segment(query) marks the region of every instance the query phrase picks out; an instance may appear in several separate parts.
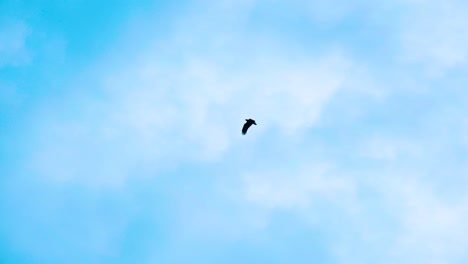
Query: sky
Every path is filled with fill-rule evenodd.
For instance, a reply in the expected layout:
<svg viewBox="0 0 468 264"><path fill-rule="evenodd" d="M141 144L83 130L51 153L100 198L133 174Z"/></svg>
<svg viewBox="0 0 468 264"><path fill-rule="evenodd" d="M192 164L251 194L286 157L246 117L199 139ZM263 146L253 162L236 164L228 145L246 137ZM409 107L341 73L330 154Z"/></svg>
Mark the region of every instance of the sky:
<svg viewBox="0 0 468 264"><path fill-rule="evenodd" d="M415 264L468 264L468 2L464 0L268 0L92 1L88 0L40 1L2 0L0 10L0 264L117 263L166 264L187 263L262 263ZM241 130L246 118L257 120L244 137Z"/></svg>

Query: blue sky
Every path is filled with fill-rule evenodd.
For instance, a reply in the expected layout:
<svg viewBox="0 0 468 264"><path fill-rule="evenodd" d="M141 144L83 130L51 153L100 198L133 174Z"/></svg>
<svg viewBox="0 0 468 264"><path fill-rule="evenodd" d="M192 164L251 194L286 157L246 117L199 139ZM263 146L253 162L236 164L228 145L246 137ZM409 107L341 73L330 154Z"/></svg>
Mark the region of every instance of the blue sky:
<svg viewBox="0 0 468 264"><path fill-rule="evenodd" d="M318 0L126 1L5 1L0 2L0 241L0 263L228 263L468 263L468 67L468 2L461 0L403 0L381 1ZM258 123L243 137L240 132L245 118L254 118Z"/></svg>

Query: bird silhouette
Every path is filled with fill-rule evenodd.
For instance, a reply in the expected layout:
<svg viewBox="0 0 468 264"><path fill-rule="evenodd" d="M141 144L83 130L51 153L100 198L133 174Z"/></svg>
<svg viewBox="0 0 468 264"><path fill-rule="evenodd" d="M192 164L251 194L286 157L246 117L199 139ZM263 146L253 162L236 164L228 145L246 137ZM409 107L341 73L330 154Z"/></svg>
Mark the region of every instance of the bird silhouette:
<svg viewBox="0 0 468 264"><path fill-rule="evenodd" d="M250 119L246 119L245 118L246 122L243 127L242 129L242 133L244 136L247 132L247 131L252 124L257 125L255 121L256 120Z"/></svg>

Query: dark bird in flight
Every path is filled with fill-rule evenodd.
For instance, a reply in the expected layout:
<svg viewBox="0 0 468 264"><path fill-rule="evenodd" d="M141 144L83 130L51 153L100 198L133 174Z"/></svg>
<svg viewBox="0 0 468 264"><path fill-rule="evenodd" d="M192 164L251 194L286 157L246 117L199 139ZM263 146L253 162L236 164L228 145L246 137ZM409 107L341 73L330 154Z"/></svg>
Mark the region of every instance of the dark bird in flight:
<svg viewBox="0 0 468 264"><path fill-rule="evenodd" d="M250 119L246 119L246 123L244 125L242 129L242 133L244 136L247 132L247 131L252 124L257 125L255 121L256 120Z"/></svg>

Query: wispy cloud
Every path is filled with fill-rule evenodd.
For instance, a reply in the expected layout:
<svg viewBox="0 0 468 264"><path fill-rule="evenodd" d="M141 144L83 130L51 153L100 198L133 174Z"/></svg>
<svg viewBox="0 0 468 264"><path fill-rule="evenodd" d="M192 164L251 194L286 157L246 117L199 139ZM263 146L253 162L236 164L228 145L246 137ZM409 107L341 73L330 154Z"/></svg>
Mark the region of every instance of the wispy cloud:
<svg viewBox="0 0 468 264"><path fill-rule="evenodd" d="M465 192L467 167L466 78L463 74L466 57L463 33L467 24L463 15L466 5L460 1L415 1L403 0L386 3L342 1L245 1L188 1L167 9L173 13L160 17L157 8L125 16L133 18L121 25L105 52L87 54L59 32L45 30L73 48L60 50L64 67L51 75L47 62L28 69L43 79L25 84L18 72L8 75L0 100L12 101L21 91L32 104L24 106L24 118L10 129L8 157L0 156L0 164L8 168L8 177L2 177L0 210L8 212L0 227L0 243L8 254L30 256L35 262L60 263L76 261L126 263L263 263L466 263L468 197ZM23 23L2 24L0 48L0 66L21 65L33 53L49 58L39 51L50 45L51 37L29 52L28 37L33 31ZM245 118L255 118L258 124L244 137L240 131ZM87 59L76 61L82 54Z"/></svg>
<svg viewBox="0 0 468 264"><path fill-rule="evenodd" d="M80 182L104 184L123 183L135 166L154 167L173 161L179 163L187 159L218 160L236 142L240 140L240 127L244 119L251 117L260 120L262 124L251 137L257 137L266 131L278 129L290 136L316 123L323 108L339 90L351 87L351 74L358 71L357 67L341 53L333 50L322 56L306 56L300 59L288 58L288 49L279 47L238 59L237 55L225 54L219 58L214 58L205 51L196 52L180 61L177 55L169 56L160 50L172 54L196 48L198 38L186 25L180 27L181 32L175 30L174 37L143 52L150 55L143 58L131 59L124 64L115 66L104 60L100 63L103 67L95 68L92 75L85 74L78 86L96 87L80 95L67 98L61 104L46 106L44 113L39 111L33 132L38 142L31 151L33 168L51 179L76 180ZM260 48L258 40L246 30L235 33L240 40L223 44L224 48L241 51L246 43L251 43L255 50ZM215 47L218 39L229 35L221 33L213 37L205 36L204 46ZM56 111L66 105L75 107L68 111ZM101 94L99 99L93 98L96 90ZM178 36L186 36L185 40L181 42ZM55 141L46 140L51 135ZM249 42L241 40L249 36Z"/></svg>
<svg viewBox="0 0 468 264"><path fill-rule="evenodd" d="M463 1L453 0L451 1L405 1L405 6L408 10L404 19L405 23L404 29L402 33L402 44L406 58L412 61L422 62L428 66L430 70L438 72L454 67L466 65L466 61L468 53L468 40L467 36L468 28L468 20L464 14L468 11L468 5Z"/></svg>

